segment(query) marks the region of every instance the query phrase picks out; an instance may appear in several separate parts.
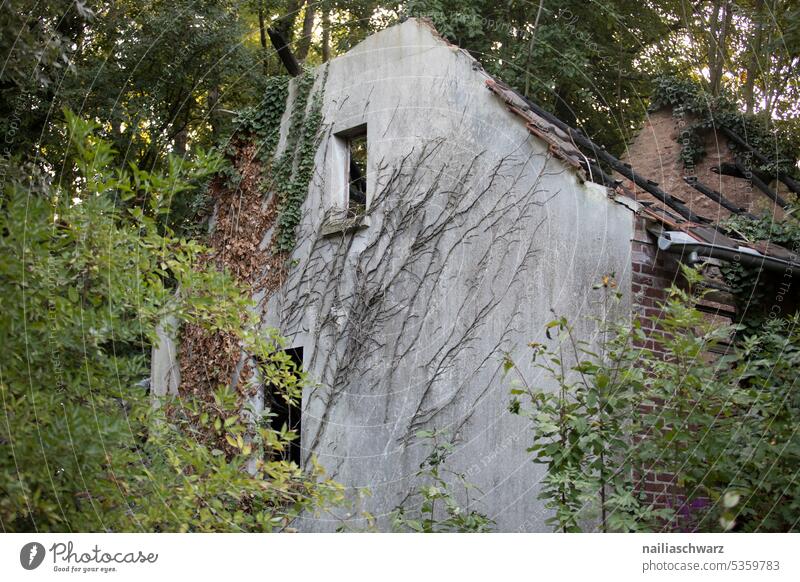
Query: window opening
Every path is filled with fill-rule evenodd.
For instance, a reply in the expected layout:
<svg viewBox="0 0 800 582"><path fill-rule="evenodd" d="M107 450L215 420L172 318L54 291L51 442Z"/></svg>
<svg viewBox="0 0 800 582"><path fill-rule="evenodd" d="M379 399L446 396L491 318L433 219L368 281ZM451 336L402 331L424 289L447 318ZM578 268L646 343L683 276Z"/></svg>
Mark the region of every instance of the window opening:
<svg viewBox="0 0 800 582"><path fill-rule="evenodd" d="M357 133L347 136L346 140L347 146L348 169L347 194L347 217L353 217L362 215L366 212L367 196L367 141L366 126L362 126Z"/></svg>
<svg viewBox="0 0 800 582"><path fill-rule="evenodd" d="M288 430L293 430L298 435L283 452L282 459L293 461L301 467L301 441L300 437L302 424L301 420L302 398L291 405L287 403L280 390L272 384L268 384L265 388L265 404L269 407L272 414L270 418L270 425L273 430L280 432L285 424ZM303 366L303 347L295 347L284 351L291 359L291 370L301 371Z"/></svg>

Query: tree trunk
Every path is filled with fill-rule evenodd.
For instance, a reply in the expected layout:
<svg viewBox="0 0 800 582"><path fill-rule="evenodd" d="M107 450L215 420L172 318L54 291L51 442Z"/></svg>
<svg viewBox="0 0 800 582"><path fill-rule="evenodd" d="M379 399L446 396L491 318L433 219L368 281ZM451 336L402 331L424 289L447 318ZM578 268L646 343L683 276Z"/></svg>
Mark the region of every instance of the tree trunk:
<svg viewBox="0 0 800 582"><path fill-rule="evenodd" d="M263 61L264 75L268 76L269 72L268 65L267 35L264 14L263 1L259 2L258 11L258 16L260 39L263 55Z"/></svg>
<svg viewBox="0 0 800 582"><path fill-rule="evenodd" d="M321 17L322 23L322 45L321 49L322 55L322 62L327 62L330 58L330 8L327 2L324 2L321 9L322 13Z"/></svg>
<svg viewBox="0 0 800 582"><path fill-rule="evenodd" d="M758 68L763 42L763 28L762 15L763 0L756 0L755 5L754 18L756 28L749 49L749 54L747 67L745 71L746 77L743 92L743 97L747 113L750 114L754 111L754 96L755 80L758 73Z"/></svg>
<svg viewBox="0 0 800 582"><path fill-rule="evenodd" d="M719 17L721 6L721 0L714 0L712 7L712 12L707 24L708 38L706 59L709 66L709 68L714 61L714 56L716 53L716 46L719 23Z"/></svg>
<svg viewBox="0 0 800 582"><path fill-rule="evenodd" d="M717 62L717 57L719 50L719 36L720 24L721 0L714 0L708 28L709 32L709 36L707 56L707 63L709 71L709 91L715 95L715 86L718 77L715 66Z"/></svg>
<svg viewBox="0 0 800 582"><path fill-rule="evenodd" d="M186 127L177 132L173 140L173 144L174 142L172 153L177 156L182 157L186 156L188 137L188 131Z"/></svg>
<svg viewBox="0 0 800 582"><path fill-rule="evenodd" d="M714 95L718 95L722 87L722 80L726 59L728 53L727 48L732 22L733 10L730 2L726 2L725 7L725 16L720 34L719 47L715 69L716 69L716 81Z"/></svg>
<svg viewBox="0 0 800 582"><path fill-rule="evenodd" d="M285 40L287 44L291 44L293 39L294 27L297 15L302 5L303 0L289 0L287 7L287 13L278 20L273 27L280 35Z"/></svg>
<svg viewBox="0 0 800 582"><path fill-rule="evenodd" d="M270 28L266 30L269 38L277 53L279 58L285 67L287 71L291 76L296 77L302 72L302 68L285 40L277 30Z"/></svg>
<svg viewBox="0 0 800 582"><path fill-rule="evenodd" d="M221 133L221 129L222 125L218 108L218 104L220 97L220 91L218 86L214 84L209 91L207 99L208 113L208 117L212 130L212 142L217 143Z"/></svg>
<svg viewBox="0 0 800 582"><path fill-rule="evenodd" d="M541 13L543 8L544 0L540 0L540 1L535 19L527 52L525 68L525 88L524 95L530 95L530 82L531 70L530 72L531 61L536 34L538 30Z"/></svg>
<svg viewBox="0 0 800 582"><path fill-rule="evenodd" d="M315 16L315 3L310 0L306 0L302 31L301 37L298 41L296 55L299 61L303 61L306 59L311 45L311 40Z"/></svg>

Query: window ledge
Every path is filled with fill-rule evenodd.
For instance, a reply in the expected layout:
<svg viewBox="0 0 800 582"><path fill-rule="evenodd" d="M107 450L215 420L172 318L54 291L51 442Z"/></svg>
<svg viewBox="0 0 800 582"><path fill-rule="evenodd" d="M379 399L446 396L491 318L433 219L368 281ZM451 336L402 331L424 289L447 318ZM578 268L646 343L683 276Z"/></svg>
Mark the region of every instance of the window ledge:
<svg viewBox="0 0 800 582"><path fill-rule="evenodd" d="M365 215L359 215L359 216L343 218L330 218L324 222L321 229L321 233L323 237L352 232L366 228L370 226L370 217Z"/></svg>

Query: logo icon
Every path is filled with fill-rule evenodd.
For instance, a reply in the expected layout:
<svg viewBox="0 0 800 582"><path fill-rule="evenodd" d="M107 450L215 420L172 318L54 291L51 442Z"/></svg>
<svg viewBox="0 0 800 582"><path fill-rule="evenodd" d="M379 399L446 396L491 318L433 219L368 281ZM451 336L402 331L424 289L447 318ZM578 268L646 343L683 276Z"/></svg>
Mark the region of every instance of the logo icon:
<svg viewBox="0 0 800 582"><path fill-rule="evenodd" d="M33 570L40 566L44 559L45 555L45 549L43 545L37 542L30 542L23 546L20 552L20 562L23 568L27 570Z"/></svg>

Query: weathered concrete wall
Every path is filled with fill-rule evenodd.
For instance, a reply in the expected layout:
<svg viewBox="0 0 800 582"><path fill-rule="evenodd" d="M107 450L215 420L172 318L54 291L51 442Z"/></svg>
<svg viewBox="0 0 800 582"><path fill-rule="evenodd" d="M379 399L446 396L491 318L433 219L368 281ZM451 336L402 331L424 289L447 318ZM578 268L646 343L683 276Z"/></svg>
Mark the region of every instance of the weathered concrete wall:
<svg viewBox="0 0 800 582"><path fill-rule="evenodd" d="M464 474L484 492L474 507L488 514L502 531L543 531L545 515L536 497L542 473L525 451L530 442L530 426L508 412L509 387L502 377L503 352L511 353L534 384L538 377L529 364L528 341L543 341L543 326L558 312L578 322L598 313L596 292L591 289L603 274L615 272L625 295L622 308L629 309L632 220L630 209L609 199L605 188L581 182L573 171L549 156L546 148L484 87L485 75L469 55L443 42L425 25L411 20L375 35L328 65L323 111L327 128L316 159L316 171L305 206L287 283L264 305L264 327L277 327L296 346L304 346L304 366L320 384L303 394L303 447L306 460L312 453L355 497L357 488L369 488L373 494L359 506L377 516L379 529L387 529L386 513L404 500L426 451L414 437L416 430L435 428L449 432L459 445L449 467ZM323 235L339 194L341 157L332 134L364 123L368 126L368 225L356 230ZM300 528L311 531L331 530L341 524L329 516L305 518Z"/></svg>

